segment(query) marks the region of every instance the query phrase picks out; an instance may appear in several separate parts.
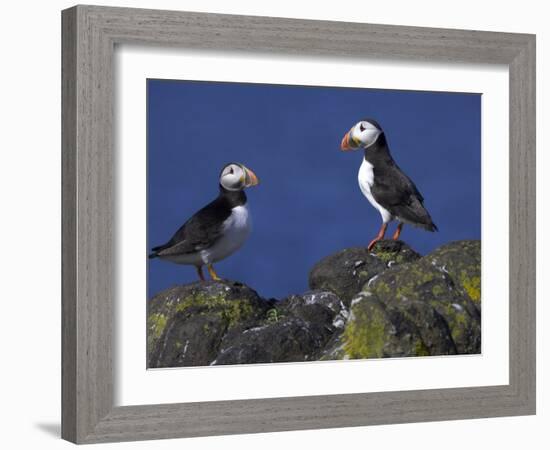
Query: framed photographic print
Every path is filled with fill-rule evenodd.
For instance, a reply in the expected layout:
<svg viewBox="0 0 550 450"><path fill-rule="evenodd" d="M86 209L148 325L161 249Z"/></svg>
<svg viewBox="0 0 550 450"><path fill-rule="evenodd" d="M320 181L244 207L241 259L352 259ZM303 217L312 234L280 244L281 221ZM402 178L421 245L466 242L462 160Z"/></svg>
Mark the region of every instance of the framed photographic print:
<svg viewBox="0 0 550 450"><path fill-rule="evenodd" d="M148 242L166 242L152 248L148 270L148 368L231 364L246 364L383 357L432 356L481 353L481 220L481 94L404 91L147 79L148 192ZM422 180L438 217L431 218L419 189L394 160L389 146L400 151L400 162ZM380 227L390 227L393 216L398 225L389 240L373 240ZM421 230L404 230L419 247L413 250L400 235L405 223ZM213 263L219 263L229 281L220 280ZM367 214L369 200L380 214ZM214 282L205 282L204 265ZM375 119L354 119L377 114Z"/></svg>
<svg viewBox="0 0 550 450"><path fill-rule="evenodd" d="M85 6L63 10L63 438L81 443L245 433L527 414L535 413L535 102L535 38L531 35Z"/></svg>

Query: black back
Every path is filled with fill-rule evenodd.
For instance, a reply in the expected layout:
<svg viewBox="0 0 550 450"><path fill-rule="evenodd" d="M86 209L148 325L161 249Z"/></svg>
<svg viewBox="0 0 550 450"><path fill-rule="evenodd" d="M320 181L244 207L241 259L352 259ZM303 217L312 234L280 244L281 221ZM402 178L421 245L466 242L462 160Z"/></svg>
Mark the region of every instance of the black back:
<svg viewBox="0 0 550 450"><path fill-rule="evenodd" d="M373 165L373 184L371 188L371 192L375 200L392 214L400 220L433 231L438 230L428 212L423 205L424 198L410 178L400 169L391 156L385 135L383 132L373 144L365 149L364 159Z"/></svg>
<svg viewBox="0 0 550 450"><path fill-rule="evenodd" d="M220 192L217 198L197 212L179 228L173 236L167 243L152 249L153 253L148 256L152 258L165 255L177 255L193 253L210 247L218 240L222 232L222 226L225 220L231 215L231 211L234 207L246 204L247 199L244 191L228 191L220 185Z"/></svg>

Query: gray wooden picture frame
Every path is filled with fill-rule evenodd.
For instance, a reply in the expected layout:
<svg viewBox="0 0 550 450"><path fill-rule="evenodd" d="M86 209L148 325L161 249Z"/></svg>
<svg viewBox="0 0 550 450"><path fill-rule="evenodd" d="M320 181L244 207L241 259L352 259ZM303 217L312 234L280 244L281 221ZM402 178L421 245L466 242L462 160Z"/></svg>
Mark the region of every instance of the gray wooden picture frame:
<svg viewBox="0 0 550 450"><path fill-rule="evenodd" d="M78 443L88 443L357 426L381 424L535 414L535 35L319 21L87 6L76 6L62 12L62 235L62 438ZM114 173L115 151L113 133L114 114L113 59L116 44L125 43L203 49L363 58L370 57L426 61L504 64L509 68L510 120L510 175L509 384L496 386L227 401L128 406L114 406L112 357L115 271L114 254Z"/></svg>

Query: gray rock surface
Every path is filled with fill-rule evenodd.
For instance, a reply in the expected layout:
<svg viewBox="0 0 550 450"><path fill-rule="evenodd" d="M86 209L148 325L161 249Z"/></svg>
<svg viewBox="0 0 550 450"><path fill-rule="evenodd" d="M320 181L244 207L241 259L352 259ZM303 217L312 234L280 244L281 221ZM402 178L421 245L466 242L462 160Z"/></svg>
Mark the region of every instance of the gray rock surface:
<svg viewBox="0 0 550 450"><path fill-rule="evenodd" d="M481 352L481 258L479 241L459 241L446 244L422 257L402 241L379 241L370 253L366 248L349 248L328 256L317 263L309 274L310 291L280 300L264 300L254 290L242 284L228 281L195 283L169 288L150 299L147 326L148 367L168 367L264 363L366 358L473 354Z"/></svg>
<svg viewBox="0 0 550 450"><path fill-rule="evenodd" d="M309 289L320 289L330 291L340 297L348 307L354 295L358 293L366 282L389 267L417 259L421 257L402 241L384 240L377 243L372 252L365 247L357 247L345 249L324 258L313 267L309 274Z"/></svg>
<svg viewBox="0 0 550 450"><path fill-rule="evenodd" d="M275 304L273 309L269 310L263 323L242 333L230 333L223 341L220 354L213 364L235 364L261 362L267 363L318 360L323 351L326 344L333 336L342 332L348 315L347 310L338 297L332 293L321 291L311 291L301 295L293 295Z"/></svg>
<svg viewBox="0 0 550 450"><path fill-rule="evenodd" d="M454 277L446 269L435 262L443 259L440 255L441 249L415 261L392 267L370 280L352 302L351 317L347 324L344 339L344 347L349 358L362 358L431 355L466 354L480 353L481 345L481 321L480 310L475 302L466 293L462 286L460 274L475 262L470 255L461 253L462 242L455 245L448 244L445 249L446 261L449 266L454 265L462 268ZM474 269L467 273L473 275Z"/></svg>
<svg viewBox="0 0 550 450"><path fill-rule="evenodd" d="M253 326L264 317L272 303L261 299L255 291L242 284L224 281L218 282L197 282L189 285L173 287L158 294L150 300L148 314L148 368L207 365L216 358L223 337L229 332L242 331Z"/></svg>

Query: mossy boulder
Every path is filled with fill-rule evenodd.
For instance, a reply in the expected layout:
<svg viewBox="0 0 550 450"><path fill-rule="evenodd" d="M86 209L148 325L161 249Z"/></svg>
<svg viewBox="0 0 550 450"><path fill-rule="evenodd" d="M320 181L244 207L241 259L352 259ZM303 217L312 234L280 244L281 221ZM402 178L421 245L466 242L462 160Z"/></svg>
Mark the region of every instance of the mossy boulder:
<svg viewBox="0 0 550 450"><path fill-rule="evenodd" d="M277 308L282 316L292 316L300 318L308 322L322 324L324 327L336 330L343 329L348 315L348 311L341 299L332 292L317 290L313 290L300 295L292 295L277 303Z"/></svg>
<svg viewBox="0 0 550 450"><path fill-rule="evenodd" d="M358 295L354 300L349 322L342 339L343 345L343 359L352 359L415 356L424 356L429 354L429 350L419 334L415 323L404 314L397 310L388 307L370 292L365 292ZM422 302L412 302L410 310L418 315L429 311ZM434 319L433 315L427 314L430 319ZM437 323L437 318L432 321Z"/></svg>
<svg viewBox="0 0 550 450"><path fill-rule="evenodd" d="M158 294L150 300L148 319L148 364L149 368L302 361L316 360L332 337L342 332L346 323L348 312L341 300L334 293L323 291L310 291L300 295L293 295L281 301L263 300L255 291L244 285L231 282L199 282L184 286L176 286Z"/></svg>
<svg viewBox="0 0 550 450"><path fill-rule="evenodd" d="M166 367L207 365L217 356L222 339L229 331L241 331L263 319L271 303L260 298L255 291L242 284L223 281L199 282L183 286L177 286L166 290L153 297L149 303L147 336L148 350L148 368Z"/></svg>
<svg viewBox="0 0 550 450"><path fill-rule="evenodd" d="M317 352L322 349L327 339L328 331L319 326L295 317L287 317L277 322L269 323L251 328L224 341L217 358L213 361L212 365L264 363L285 362L295 362L315 360Z"/></svg>
<svg viewBox="0 0 550 450"><path fill-rule="evenodd" d="M350 317L343 336L344 357L357 358L467 354L481 353L481 324L480 311L474 301L465 291L458 278L453 278L448 270L434 262L442 258L439 249L432 253L415 261L389 268L365 284L362 291L353 299ZM460 260L464 256L460 250L464 244L460 243L449 244L445 250L446 261L449 267L461 266L460 274L468 267L467 263L460 265L453 258ZM475 258L471 255L467 256L472 262L473 267L469 273L473 275L475 271ZM453 245L458 247L455 252Z"/></svg>
<svg viewBox="0 0 550 450"><path fill-rule="evenodd" d="M338 296L348 307L352 298L361 288L364 283L387 268L382 261L370 254L367 248L349 248L328 256L319 261L311 270L309 274L309 288L315 290L324 290L332 292Z"/></svg>
<svg viewBox="0 0 550 450"><path fill-rule="evenodd" d="M404 242L399 240L381 240L376 243L372 249L371 254L380 260L382 260L387 267L392 267L392 266L415 261L421 258L421 255L419 254Z"/></svg>
<svg viewBox="0 0 550 450"><path fill-rule="evenodd" d="M480 308L481 302L481 242L478 240L463 240L449 243L440 247L425 258L429 258L432 264L448 274L454 281L457 288L466 295Z"/></svg>
<svg viewBox="0 0 550 450"><path fill-rule="evenodd" d="M228 333L222 342L219 355L213 363L214 365L310 361L319 359L329 340L343 331L347 318L348 312L341 300L334 293L322 291L311 291L301 295L293 295L277 303L267 312L265 320L256 326L248 329L241 333Z"/></svg>
<svg viewBox="0 0 550 450"><path fill-rule="evenodd" d="M377 243L371 252L365 247L357 247L345 249L324 258L313 267L309 274L309 289L319 289L333 292L349 307L352 299L362 288L364 284L380 273L391 267L419 259L421 256L402 241L382 240Z"/></svg>
<svg viewBox="0 0 550 450"><path fill-rule="evenodd" d="M287 362L322 360L446 355L481 353L481 253L479 241L460 241L449 243L422 257L403 242L386 240L377 243L370 253L365 247L349 248L328 256L314 266L309 275L310 291L278 300L264 300L254 290L242 284L229 281L208 281L170 288L154 296L148 306L147 333L148 368Z"/></svg>
<svg viewBox="0 0 550 450"><path fill-rule="evenodd" d="M345 352L343 340L343 334L339 333L334 335L329 341L326 345L319 358L319 360L324 361L338 360L345 359L350 359Z"/></svg>

